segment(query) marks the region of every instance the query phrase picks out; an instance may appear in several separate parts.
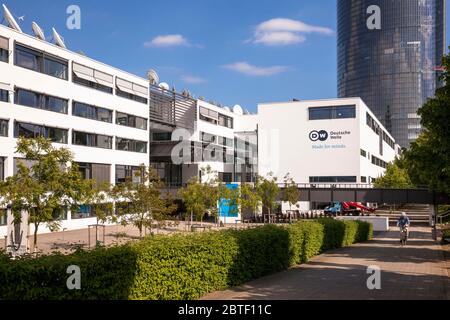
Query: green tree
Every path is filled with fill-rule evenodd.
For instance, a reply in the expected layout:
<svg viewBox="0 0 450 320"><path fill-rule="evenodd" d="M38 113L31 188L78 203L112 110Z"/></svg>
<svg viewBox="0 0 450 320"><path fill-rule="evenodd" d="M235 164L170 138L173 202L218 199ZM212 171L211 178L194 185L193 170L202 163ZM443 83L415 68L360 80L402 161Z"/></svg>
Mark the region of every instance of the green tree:
<svg viewBox="0 0 450 320"><path fill-rule="evenodd" d="M37 251L37 236L39 228L42 224L47 224L51 230L59 230L59 222L54 217L54 212L60 212L68 208L75 209L81 204L88 203L95 193L93 181L82 179L77 165L72 163L73 157L72 153L64 148L57 149L52 145L51 141L41 137L32 139L19 138L16 152L33 164L29 167L19 160L16 175L7 178L5 182L0 182L0 198L2 198L3 205L7 204L11 205L15 223L22 222L22 211L28 212L28 224L34 224L34 235L33 240L34 250Z"/></svg>
<svg viewBox="0 0 450 320"><path fill-rule="evenodd" d="M130 224L138 228L140 237L143 237L143 231L147 228L160 228L165 226L169 216L175 209L169 198L163 195L161 190L164 188L164 184L159 178L155 170L145 167L143 164L140 169L136 174L140 177L139 182L133 181L133 179L128 179L124 182L113 187L111 193L111 198L115 200L116 204L116 215L118 220L124 225Z"/></svg>
<svg viewBox="0 0 450 320"><path fill-rule="evenodd" d="M292 210L292 206L296 205L298 208L298 203L300 200L300 192L297 184L289 174L287 174L284 178L284 189L282 195L282 201L290 203L289 204L291 212Z"/></svg>
<svg viewBox="0 0 450 320"><path fill-rule="evenodd" d="M275 178L271 172L267 177L258 177L259 181L257 185L257 191L261 200L263 206L267 211L269 215L269 224L271 221L271 216L275 208L277 199L279 195L280 191L276 176Z"/></svg>
<svg viewBox="0 0 450 320"><path fill-rule="evenodd" d="M258 182L256 182L255 185L247 183L241 185L240 190L240 201L241 209L244 210L251 210L253 215L256 221L258 208L259 208L262 201L260 194L258 192Z"/></svg>
<svg viewBox="0 0 450 320"><path fill-rule="evenodd" d="M189 181L187 185L179 190L178 194L182 199L187 211L187 213L190 215L191 225L194 219L194 215L197 219L201 219L207 210L207 205L205 187L199 180L197 176Z"/></svg>
<svg viewBox="0 0 450 320"><path fill-rule="evenodd" d="M394 163L386 165L388 166L384 175L376 179L374 183L374 187L382 189L387 188L399 189L406 188L410 188L414 186L409 176L408 170L402 167L399 160L396 160Z"/></svg>
<svg viewBox="0 0 450 320"><path fill-rule="evenodd" d="M410 149L405 152L405 158L408 165L408 170L414 183L422 185L427 185L433 190L445 192L450 194L450 127L449 123L450 115L450 54L443 57L442 63L444 70L441 79L444 85L440 88L436 90L435 96L427 101L422 108L418 112L421 117L421 123L424 129L424 133L411 145Z"/></svg>

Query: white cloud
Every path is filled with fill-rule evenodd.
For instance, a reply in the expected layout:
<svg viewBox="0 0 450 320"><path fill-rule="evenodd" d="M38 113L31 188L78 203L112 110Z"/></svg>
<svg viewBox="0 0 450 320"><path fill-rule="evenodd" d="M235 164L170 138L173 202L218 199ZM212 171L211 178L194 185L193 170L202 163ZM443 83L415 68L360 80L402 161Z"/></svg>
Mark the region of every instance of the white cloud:
<svg viewBox="0 0 450 320"><path fill-rule="evenodd" d="M174 34L170 35L161 35L154 38L150 41L145 42L144 45L146 47L160 47L158 48L165 47L186 46L190 46L190 44L188 40L181 35L179 34Z"/></svg>
<svg viewBox="0 0 450 320"><path fill-rule="evenodd" d="M251 41L257 44L262 44L272 46L297 44L305 41L306 39L304 34L315 33L325 35L330 35L334 33L332 29L324 27L310 25L301 21L283 18L275 18L262 23L257 26L254 32L254 37Z"/></svg>
<svg viewBox="0 0 450 320"><path fill-rule="evenodd" d="M188 84L201 84L206 82L207 81L203 78L197 76L189 75L182 75L181 77L182 81Z"/></svg>
<svg viewBox="0 0 450 320"><path fill-rule="evenodd" d="M252 76L270 76L282 73L288 70L288 67L284 66L279 66L261 67L255 66L250 64L246 62L235 62L237 63L229 64L222 67L247 75Z"/></svg>

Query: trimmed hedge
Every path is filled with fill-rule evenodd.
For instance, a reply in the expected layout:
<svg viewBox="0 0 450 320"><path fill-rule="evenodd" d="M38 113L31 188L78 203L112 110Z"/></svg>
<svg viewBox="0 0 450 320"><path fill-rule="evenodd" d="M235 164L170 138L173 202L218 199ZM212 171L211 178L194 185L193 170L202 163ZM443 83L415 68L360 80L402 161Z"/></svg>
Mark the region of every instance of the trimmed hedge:
<svg viewBox="0 0 450 320"><path fill-rule="evenodd" d="M58 254L33 259L29 258L10 260L0 254L0 299L49 299L53 300L66 299L142 299L150 300L185 299L196 299L210 292L236 286L256 278L286 269L294 265L307 262L310 258L324 251L371 239L372 235L372 225L364 222L324 219L316 221L301 222L287 226L267 226L243 230L230 230L184 235L158 236L122 246L77 253L65 256ZM68 275L66 271L69 265L78 265L81 270L81 290L68 290L66 286Z"/></svg>

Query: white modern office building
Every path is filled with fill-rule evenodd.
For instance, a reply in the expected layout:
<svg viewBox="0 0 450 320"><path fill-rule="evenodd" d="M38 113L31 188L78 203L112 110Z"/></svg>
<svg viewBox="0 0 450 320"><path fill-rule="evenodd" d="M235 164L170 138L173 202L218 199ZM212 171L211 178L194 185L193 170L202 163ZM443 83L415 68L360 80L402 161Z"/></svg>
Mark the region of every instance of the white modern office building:
<svg viewBox="0 0 450 320"><path fill-rule="evenodd" d="M84 177L94 179L99 183L107 182L112 184L133 176L132 171L142 164L149 165L149 120L148 103L149 81L67 50L62 44L56 45L24 33L20 30L0 25L0 179L14 175L18 161L25 161L20 154L15 154L17 137L34 137L41 135L51 139L57 147L66 147L72 151ZM90 206L82 206L78 212L54 213L64 220L62 227L69 229L84 227L97 222ZM5 236L7 220L5 215L0 215L0 236Z"/></svg>
<svg viewBox="0 0 450 320"><path fill-rule="evenodd" d="M398 151L395 141L360 98L350 98L348 99L338 99L273 103L260 104L258 108L259 150L259 174L265 175L271 172L276 176L281 178L288 174L298 183L324 184L370 184L384 173L387 164L394 160Z"/></svg>

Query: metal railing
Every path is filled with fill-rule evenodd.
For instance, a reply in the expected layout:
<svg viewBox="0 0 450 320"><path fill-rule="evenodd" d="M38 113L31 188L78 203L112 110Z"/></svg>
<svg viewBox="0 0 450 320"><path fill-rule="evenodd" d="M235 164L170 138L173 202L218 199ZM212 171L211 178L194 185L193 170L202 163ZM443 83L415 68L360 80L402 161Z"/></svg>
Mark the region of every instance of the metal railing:
<svg viewBox="0 0 450 320"><path fill-rule="evenodd" d="M150 121L174 127L184 128L193 131L197 117L197 102L192 98L175 92L171 90L165 90L157 86L151 85L150 88Z"/></svg>
<svg viewBox="0 0 450 320"><path fill-rule="evenodd" d="M376 187L372 184L348 183L298 183L297 186L300 189L381 189ZM398 190L429 190L429 188L423 186L421 187L398 188ZM283 188L287 185L284 183L278 183L279 188ZM397 188L380 188L383 189L395 190Z"/></svg>

